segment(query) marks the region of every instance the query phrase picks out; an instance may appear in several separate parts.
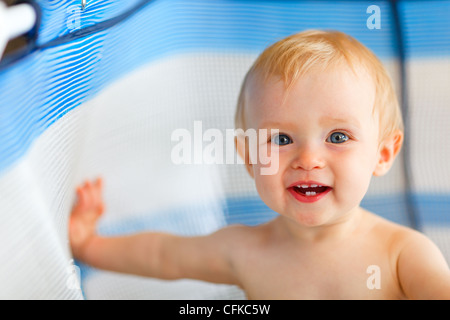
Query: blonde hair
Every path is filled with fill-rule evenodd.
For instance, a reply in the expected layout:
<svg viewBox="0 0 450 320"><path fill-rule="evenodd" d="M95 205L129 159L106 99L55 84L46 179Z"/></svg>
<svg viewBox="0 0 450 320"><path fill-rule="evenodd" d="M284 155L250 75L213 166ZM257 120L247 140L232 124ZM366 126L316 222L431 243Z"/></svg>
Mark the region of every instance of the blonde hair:
<svg viewBox="0 0 450 320"><path fill-rule="evenodd" d="M365 46L350 36L338 31L328 31L308 30L290 36L268 47L257 59L247 74L242 85L235 116L235 127L246 130L244 114L247 86L256 75L264 81L274 76L281 77L287 90L300 77L305 74L313 67L320 67L325 70L339 66L346 65L352 69L355 74L361 68L366 71L373 80L376 91L373 113L378 110L380 134L380 142L396 130L403 130L403 122L400 108L392 81L380 60Z"/></svg>

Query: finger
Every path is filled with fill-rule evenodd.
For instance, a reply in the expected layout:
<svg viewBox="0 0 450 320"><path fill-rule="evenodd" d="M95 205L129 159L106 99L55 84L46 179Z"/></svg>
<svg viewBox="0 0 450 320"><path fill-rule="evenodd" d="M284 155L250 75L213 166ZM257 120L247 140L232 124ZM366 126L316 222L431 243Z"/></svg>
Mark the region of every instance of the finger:
<svg viewBox="0 0 450 320"><path fill-rule="evenodd" d="M81 187L79 186L77 187L76 188L76 193L77 199L76 197L77 202L80 202L81 192Z"/></svg>
<svg viewBox="0 0 450 320"><path fill-rule="evenodd" d="M82 186L76 188L77 200L72 211L72 215L76 215L81 214L86 210L87 206L87 199L85 191Z"/></svg>
<svg viewBox="0 0 450 320"><path fill-rule="evenodd" d="M80 189L81 201L81 205L83 209L85 209L89 208L90 198L88 192L88 190L86 186L84 186Z"/></svg>
<svg viewBox="0 0 450 320"><path fill-rule="evenodd" d="M99 206L101 202L101 195L99 191L99 187L97 181L95 181L91 184L91 188L92 204L93 208L96 212L99 211Z"/></svg>
<svg viewBox="0 0 450 320"><path fill-rule="evenodd" d="M95 181L96 191L96 195L97 203L98 213L101 214L104 212L103 190L103 182L101 178L97 178L96 183Z"/></svg>
<svg viewBox="0 0 450 320"><path fill-rule="evenodd" d="M98 177L95 182L96 186L101 190L103 189L103 179L100 177Z"/></svg>
<svg viewBox="0 0 450 320"><path fill-rule="evenodd" d="M91 210L93 207L93 201L94 201L93 197L92 193L93 195L92 183L91 185L90 181L86 181L84 186L82 190L85 201L86 207L87 210Z"/></svg>
<svg viewBox="0 0 450 320"><path fill-rule="evenodd" d="M82 194L81 187L77 187L76 190L76 199L72 210L72 214L76 214L79 210L79 209L82 205L83 200L82 198Z"/></svg>

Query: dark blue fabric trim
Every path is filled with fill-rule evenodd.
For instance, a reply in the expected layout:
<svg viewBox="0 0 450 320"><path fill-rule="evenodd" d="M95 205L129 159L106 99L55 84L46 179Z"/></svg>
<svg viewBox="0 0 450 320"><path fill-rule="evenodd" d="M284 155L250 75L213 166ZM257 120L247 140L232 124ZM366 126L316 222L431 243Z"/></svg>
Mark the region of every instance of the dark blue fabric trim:
<svg viewBox="0 0 450 320"><path fill-rule="evenodd" d="M62 36L51 41L41 45L37 45L36 41L38 37L38 31L40 23L40 18L41 14L39 5L34 0L23 0L20 2L31 4L35 9L37 13L37 22L35 27L29 34L30 39L28 45L21 50L13 54L3 58L0 62L0 71L10 66L37 51L71 42L71 41L91 35L110 28L122 22L137 12L150 3L156 0L142 0L140 4L137 5L133 8L116 17L86 28L72 32L72 33Z"/></svg>

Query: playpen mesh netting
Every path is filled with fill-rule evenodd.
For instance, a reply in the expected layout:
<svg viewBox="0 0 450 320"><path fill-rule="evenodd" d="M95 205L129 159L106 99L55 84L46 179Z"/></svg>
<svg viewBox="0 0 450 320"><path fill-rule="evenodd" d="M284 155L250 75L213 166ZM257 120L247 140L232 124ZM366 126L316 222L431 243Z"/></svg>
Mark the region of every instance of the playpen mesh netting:
<svg viewBox="0 0 450 320"><path fill-rule="evenodd" d="M163 230L185 235L206 234L232 223L255 225L272 219L276 215L263 204L242 164L175 165L171 160L172 132L180 127L193 131L194 121L202 121L202 129L217 128L222 132L233 127L233 117L239 89L244 75L258 54L270 44L290 34L309 29L336 29L352 35L373 50L387 66L403 99L407 125L405 149L388 176L374 179L362 205L388 219L418 228L435 241L449 261L450 257L450 127L448 123L450 116L450 1L295 1L206 0L112 1L88 0L86 8L81 11L81 1L62 0L51 1L37 0L41 13L37 36L25 52L5 57L0 65L0 256L0 298L77 299L224 299L242 299L246 296L236 287L189 280L163 281L101 271L80 264L82 290L78 287L67 237L68 216L75 199L75 186L85 179L102 176L105 181L106 213L100 222L99 232L106 235L116 235L148 230ZM381 29L369 29L367 9L371 4L380 7Z"/></svg>

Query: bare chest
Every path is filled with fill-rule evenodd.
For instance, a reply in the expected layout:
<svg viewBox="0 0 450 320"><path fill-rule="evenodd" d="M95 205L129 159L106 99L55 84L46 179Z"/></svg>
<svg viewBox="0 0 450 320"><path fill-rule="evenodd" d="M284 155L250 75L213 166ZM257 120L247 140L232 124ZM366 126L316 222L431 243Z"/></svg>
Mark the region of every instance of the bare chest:
<svg viewBox="0 0 450 320"><path fill-rule="evenodd" d="M387 255L382 252L362 252L357 250L330 252L319 252L314 251L294 254L290 252L266 252L268 255L249 255L242 266L242 277L245 291L250 299L401 299L403 295L399 286L395 272Z"/></svg>

